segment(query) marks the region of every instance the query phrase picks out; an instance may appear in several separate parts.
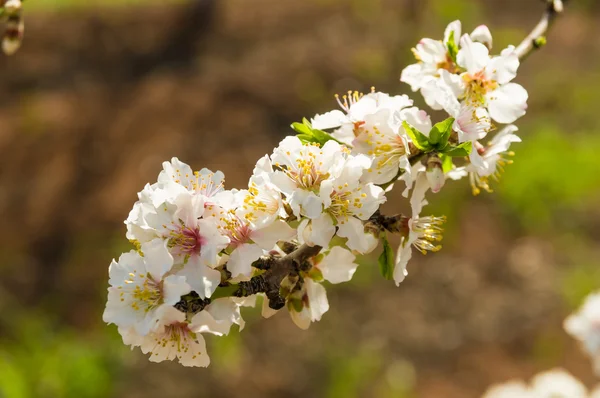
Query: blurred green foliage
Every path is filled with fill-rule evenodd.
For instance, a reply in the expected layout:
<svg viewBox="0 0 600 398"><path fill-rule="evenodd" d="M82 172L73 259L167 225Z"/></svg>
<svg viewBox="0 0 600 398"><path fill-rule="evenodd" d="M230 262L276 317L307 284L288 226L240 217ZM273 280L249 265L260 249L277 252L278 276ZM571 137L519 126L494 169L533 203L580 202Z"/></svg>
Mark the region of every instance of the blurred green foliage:
<svg viewBox="0 0 600 398"><path fill-rule="evenodd" d="M10 322L10 335L3 337L3 343L0 347L0 398L31 398L44 397L67 398L98 398L110 396L113 390L113 382L121 366L119 351L123 352L120 341L111 341L112 333L105 333L93 335L86 335L63 327L57 328L49 319L31 314L2 318L3 323Z"/></svg>

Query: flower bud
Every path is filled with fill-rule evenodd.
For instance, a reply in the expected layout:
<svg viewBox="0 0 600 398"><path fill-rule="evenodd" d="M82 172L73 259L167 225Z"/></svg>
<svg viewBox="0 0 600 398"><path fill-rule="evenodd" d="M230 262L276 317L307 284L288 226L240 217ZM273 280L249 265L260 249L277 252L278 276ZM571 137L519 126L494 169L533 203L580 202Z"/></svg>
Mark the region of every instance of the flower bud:
<svg viewBox="0 0 600 398"><path fill-rule="evenodd" d="M439 192L444 185L445 181L445 176L443 171L442 162L438 155L433 155L427 160L426 176L432 192L435 193Z"/></svg>
<svg viewBox="0 0 600 398"><path fill-rule="evenodd" d="M485 25L480 25L470 35L472 40L483 44L489 49L491 50L493 42L492 36L489 28Z"/></svg>

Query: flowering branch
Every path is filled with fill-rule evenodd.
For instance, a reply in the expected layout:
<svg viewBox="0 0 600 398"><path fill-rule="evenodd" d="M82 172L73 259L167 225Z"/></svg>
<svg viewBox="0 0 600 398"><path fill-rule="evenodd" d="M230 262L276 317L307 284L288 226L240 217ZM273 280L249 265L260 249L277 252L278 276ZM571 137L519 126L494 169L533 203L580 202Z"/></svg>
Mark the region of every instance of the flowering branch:
<svg viewBox="0 0 600 398"><path fill-rule="evenodd" d="M125 343L139 347L155 361L177 358L185 366L207 366L208 362L202 333L227 334L234 323L244 327L239 307L254 304L257 294L264 297L263 316L285 307L294 322L304 330L330 309L323 282L340 283L350 281L357 268L356 255L369 253L382 246L378 261L381 275L399 285L407 275L407 265L415 250L424 254L440 251L445 216L421 216L428 192L439 193L446 181L468 177L474 194L491 190L491 180L497 181L512 152L508 148L520 140L512 123L526 113L528 92L515 82L520 55L513 45L491 56L492 35L484 25L465 35L458 20L447 26L443 40L422 39L413 50L417 62L402 70L401 80L420 92L431 109L445 111L449 117L434 124L426 111L416 108L408 95L391 95L373 90L367 96L354 91L336 98L340 108L291 125L297 135L285 137L271 153L258 160L245 190L225 190L223 173L204 169L196 171L176 158L164 163L156 183L146 185L126 220L127 236L137 249L123 255L109 267L110 286L104 320L117 325ZM400 186L412 213L386 216L379 211L389 191ZM388 234L399 234L400 246L394 251L388 240ZM558 9L555 0L551 13ZM483 141L494 132L492 140Z"/></svg>
<svg viewBox="0 0 600 398"><path fill-rule="evenodd" d="M563 12L564 7L563 4L568 0L543 0L547 3L545 11L540 21L526 38L521 43L515 50L520 60L525 58L534 50L541 48L546 42L546 36L547 32L558 15Z"/></svg>

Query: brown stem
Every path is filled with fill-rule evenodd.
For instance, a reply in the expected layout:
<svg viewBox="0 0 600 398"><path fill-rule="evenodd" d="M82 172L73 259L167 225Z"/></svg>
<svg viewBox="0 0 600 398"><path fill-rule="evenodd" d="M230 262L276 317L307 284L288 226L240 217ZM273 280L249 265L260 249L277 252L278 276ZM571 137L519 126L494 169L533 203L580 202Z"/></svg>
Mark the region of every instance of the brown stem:
<svg viewBox="0 0 600 398"><path fill-rule="evenodd" d="M515 50L520 60L522 60L528 56L534 50L539 48L543 45L545 36L551 26L557 15L562 12L562 4L568 1L566 0L544 0L547 4L544 14L539 22L530 33L519 45Z"/></svg>

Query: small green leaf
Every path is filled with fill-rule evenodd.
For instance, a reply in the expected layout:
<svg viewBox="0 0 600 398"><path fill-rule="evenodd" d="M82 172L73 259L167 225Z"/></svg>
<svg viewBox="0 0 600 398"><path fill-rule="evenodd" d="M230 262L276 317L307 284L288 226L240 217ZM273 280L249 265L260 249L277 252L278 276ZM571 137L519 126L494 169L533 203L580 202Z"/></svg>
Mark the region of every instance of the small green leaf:
<svg viewBox="0 0 600 398"><path fill-rule="evenodd" d="M405 120L403 126L406 132L409 136L414 145L419 149L426 152L430 152L432 149L432 147L427 136L426 136L416 129L408 124Z"/></svg>
<svg viewBox="0 0 600 398"><path fill-rule="evenodd" d="M378 261L380 272L383 277L388 280L393 280L393 273L395 265L394 254L393 250L388 241L385 235L381 239L383 246L383 251L379 257Z"/></svg>
<svg viewBox="0 0 600 398"><path fill-rule="evenodd" d="M453 169L453 163L452 158L453 157L442 154L440 157L442 161L442 169L445 174Z"/></svg>
<svg viewBox="0 0 600 398"><path fill-rule="evenodd" d="M328 133L324 131L312 128L311 123L304 117L302 123L297 122L291 123L291 128L297 132L297 137L304 143L316 143L322 146L328 141L333 140L341 144L341 142L337 140Z"/></svg>
<svg viewBox="0 0 600 398"><path fill-rule="evenodd" d="M448 51L448 54L451 59L456 63L458 51L458 46L456 45L455 38L455 31L451 31L449 35L448 40L445 44Z"/></svg>
<svg viewBox="0 0 600 398"><path fill-rule="evenodd" d="M454 118L449 118L441 122L435 124L432 128L429 134L429 142L439 148L445 147L452 132L452 126L455 120Z"/></svg>
<svg viewBox="0 0 600 398"><path fill-rule="evenodd" d="M464 157L469 156L472 150L472 143L470 142L466 142L456 146L447 148L449 149L443 152L448 156L453 157Z"/></svg>

